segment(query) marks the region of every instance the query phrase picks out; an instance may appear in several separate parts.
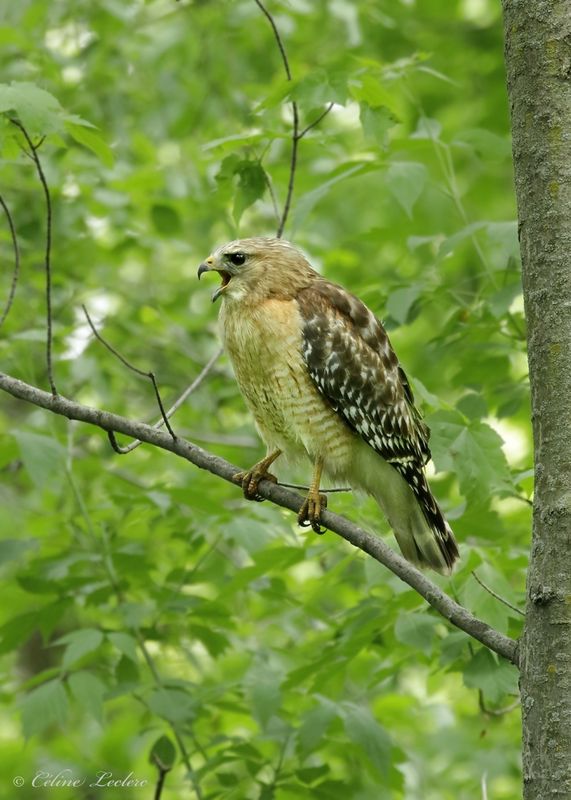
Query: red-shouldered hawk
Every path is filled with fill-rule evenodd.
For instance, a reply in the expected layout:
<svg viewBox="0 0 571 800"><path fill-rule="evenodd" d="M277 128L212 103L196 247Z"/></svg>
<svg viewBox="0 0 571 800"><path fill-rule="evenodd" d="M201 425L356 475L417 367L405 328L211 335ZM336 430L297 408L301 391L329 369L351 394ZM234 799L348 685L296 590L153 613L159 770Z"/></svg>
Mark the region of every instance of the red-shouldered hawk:
<svg viewBox="0 0 571 800"><path fill-rule="evenodd" d="M322 473L374 496L392 527L403 555L410 561L448 575L459 554L454 536L431 492L423 470L430 457L429 432L415 406L412 391L380 321L358 298L316 273L301 252L286 240L267 238L251 238L231 242L217 249L198 269L199 278L205 271L217 271L223 280L211 299L222 298L221 318L223 338L241 390L267 448L267 457L240 476L246 498L256 499L258 482L264 478L275 479L267 470L282 452L291 460L307 457L315 466L309 492L298 518L300 524L309 523L317 532L325 497L318 492Z"/></svg>

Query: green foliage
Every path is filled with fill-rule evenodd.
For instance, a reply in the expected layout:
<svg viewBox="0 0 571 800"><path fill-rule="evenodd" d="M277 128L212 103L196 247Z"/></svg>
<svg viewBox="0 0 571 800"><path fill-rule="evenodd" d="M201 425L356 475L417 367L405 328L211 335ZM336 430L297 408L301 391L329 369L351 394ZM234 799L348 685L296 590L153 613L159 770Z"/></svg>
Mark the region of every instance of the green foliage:
<svg viewBox="0 0 571 800"><path fill-rule="evenodd" d="M167 406L187 386L218 347L210 287L196 282L196 267L215 246L238 235L274 234L289 180L291 99L299 103L302 131L333 101L334 109L300 141L294 200L285 233L303 247L327 276L348 286L383 318L432 429L433 486L461 542L462 564L452 580L436 579L472 611L511 636L519 635L522 619L476 584L471 570L514 605L522 605L530 523L531 451L522 307L498 3L491 2L267 2L284 37L294 80L288 82L269 26L252 0L87 2L29 0L6 4L0 15L4 83L0 84L0 191L12 212L21 247L22 276L0 340L2 370L45 387L45 210L41 189L14 118L25 126L38 150L53 197L54 368L61 393L91 405L147 420L158 416L151 388L93 340L80 309L84 302L102 334L139 368L154 370ZM478 797L486 773L490 798L510 800L519 794L519 712L491 718L479 709L509 707L517 690L514 670L452 628L394 576L332 535L317 537L296 527L292 516L265 504L246 504L234 487L145 446L124 457L112 453L103 434L3 397L0 412L0 606L0 652L6 677L2 694L1 785L11 787L15 774L29 781L47 763L67 766L78 779L104 770L156 782L157 768L168 770L162 800L194 795L199 784L204 798L457 800ZM176 431L245 468L263 452L224 359L173 418ZM388 529L374 504L336 493L330 506L383 536ZM7 227L0 225L1 298L8 294L13 256ZM127 800L151 789L121 788ZM61 800L89 796L61 788ZM38 787L33 796L41 800L57 790ZM307 483L307 471L285 476Z"/></svg>

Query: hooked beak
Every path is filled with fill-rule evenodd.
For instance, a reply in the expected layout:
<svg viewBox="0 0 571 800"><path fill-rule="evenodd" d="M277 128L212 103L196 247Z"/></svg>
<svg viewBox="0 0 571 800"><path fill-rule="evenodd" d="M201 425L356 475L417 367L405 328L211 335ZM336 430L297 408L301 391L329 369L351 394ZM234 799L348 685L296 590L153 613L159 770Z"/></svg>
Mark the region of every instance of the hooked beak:
<svg viewBox="0 0 571 800"><path fill-rule="evenodd" d="M232 276L228 271L218 269L214 267L214 261L212 257L209 257L206 261L200 264L197 274L199 280L204 273L207 272L215 271L219 273L222 279L222 283L214 292L211 298L213 303L215 302L227 286Z"/></svg>

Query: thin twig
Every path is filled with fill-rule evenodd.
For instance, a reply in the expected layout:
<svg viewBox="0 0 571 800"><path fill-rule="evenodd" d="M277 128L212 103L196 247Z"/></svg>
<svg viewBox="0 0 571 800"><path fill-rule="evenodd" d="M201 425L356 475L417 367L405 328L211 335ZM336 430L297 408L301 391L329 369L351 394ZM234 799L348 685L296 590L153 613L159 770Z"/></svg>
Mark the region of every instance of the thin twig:
<svg viewBox="0 0 571 800"><path fill-rule="evenodd" d="M516 665L519 659L519 642L496 630L457 603L436 584L396 552L379 537L366 531L344 517L325 510L322 515L323 525L382 564L394 574L414 589L439 613L457 627L490 649ZM67 418L79 420L95 426L105 431L116 431L164 449L222 478L236 487L234 477L239 470L237 466L181 438L174 439L165 433L150 426L115 414L80 404L59 395L55 396L11 376L0 373L0 389L13 396ZM265 480L259 483L258 493L275 504L298 513L304 501L301 495Z"/></svg>
<svg viewBox="0 0 571 800"><path fill-rule="evenodd" d="M302 131L298 133L298 140L300 140L311 130L315 127L327 116L334 106L334 102L330 102L323 112L312 122L305 127Z"/></svg>
<svg viewBox="0 0 571 800"><path fill-rule="evenodd" d="M285 49L282 39L276 24L272 16L260 0L253 0L267 19L273 31L275 39L279 49L288 81L292 81L292 76L287 55Z"/></svg>
<svg viewBox="0 0 571 800"><path fill-rule="evenodd" d="M10 211L3 197L0 194L0 204L3 209L7 219L10 231L14 254L14 266L11 285L8 298L4 310L0 319L0 327L2 326L11 308L14 298L18 280L20 267L20 259L18 242L14 224Z"/></svg>
<svg viewBox="0 0 571 800"><path fill-rule="evenodd" d="M521 703L521 699L518 697L509 705L499 709L490 708L486 705L483 691L479 688L478 693L478 704L481 712L490 716L498 717L506 715L516 709Z"/></svg>
<svg viewBox="0 0 571 800"><path fill-rule="evenodd" d="M165 412L167 413L152 425L159 430L165 423L165 416L168 421L186 400L201 384L207 376L223 352L223 348L221 346L209 360L198 375L193 381L184 391L170 408ZM108 435L112 448L119 454L128 454L142 444L142 441L136 440L125 446L120 446L113 432L109 432ZM242 441L239 446L245 446Z"/></svg>
<svg viewBox="0 0 571 800"><path fill-rule="evenodd" d="M300 139L299 130L299 116L298 107L296 101L292 100L293 127L292 128L292 144L289 175L286 199L276 235L277 238L281 238L289 215L292 200L297 162L298 147ZM253 0L256 4L268 21L272 29L282 60L287 79L290 83L292 80L292 75L285 47L277 26L273 17L260 0Z"/></svg>
<svg viewBox="0 0 571 800"><path fill-rule="evenodd" d="M278 230L276 234L277 238L281 238L289 215L293 194L297 164L298 148L300 140L298 134L299 120L297 104L294 100L292 103L293 117L292 142L290 165L290 170L286 198Z"/></svg>
<svg viewBox="0 0 571 800"><path fill-rule="evenodd" d="M47 373L51 391L53 395L58 395L53 376L52 353L52 299L51 294L52 286L51 263L52 223L52 211L50 191L45 176L37 151L46 137L42 137L35 146L25 127L16 119L9 120L21 131L30 149L29 155L35 165L37 173L43 188L46 205L46 241L44 262L46 275L46 316L47 328L46 357Z"/></svg>
<svg viewBox="0 0 571 800"><path fill-rule="evenodd" d="M157 782L155 787L154 800L160 800L164 786L166 776L170 770L170 768L165 768L155 756L153 760L157 768L158 772Z"/></svg>
<svg viewBox="0 0 571 800"><path fill-rule="evenodd" d="M277 202L277 200L274 188L269 176L265 170L264 171L265 178L271 200L276 223L277 222L278 226L280 223L280 214Z"/></svg>
<svg viewBox="0 0 571 800"><path fill-rule="evenodd" d="M164 423L171 436L176 440L176 436L169 422L162 401L154 373L150 371L147 372L138 368L132 364L102 337L95 327L85 306L86 305L82 305L82 309L86 317L86 319L93 333L97 340L129 369L140 376L149 378L152 383L155 395L161 414Z"/></svg>
<svg viewBox="0 0 571 800"><path fill-rule="evenodd" d="M471 574L480 586L492 596L507 607L522 616L525 616L525 613L514 605L502 597L489 587L480 579L475 570L473 570Z"/></svg>

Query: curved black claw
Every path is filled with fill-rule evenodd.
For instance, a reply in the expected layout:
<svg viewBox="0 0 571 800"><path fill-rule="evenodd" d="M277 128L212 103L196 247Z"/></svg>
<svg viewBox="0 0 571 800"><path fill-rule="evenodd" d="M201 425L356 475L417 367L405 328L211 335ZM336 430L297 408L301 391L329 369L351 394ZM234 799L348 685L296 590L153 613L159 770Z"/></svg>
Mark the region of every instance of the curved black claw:
<svg viewBox="0 0 571 800"><path fill-rule="evenodd" d="M265 500L258 492L259 483L263 480L267 480L273 483L278 483L277 478L273 474L266 472L261 472L254 467L252 469L236 473L233 477L234 481L241 485L245 499L252 501L261 502Z"/></svg>
<svg viewBox="0 0 571 800"><path fill-rule="evenodd" d="M326 532L326 528L321 527L321 513L327 506L327 496L319 493L315 495L310 494L304 501L298 514L298 524L302 527L311 527L315 533L322 535Z"/></svg>

